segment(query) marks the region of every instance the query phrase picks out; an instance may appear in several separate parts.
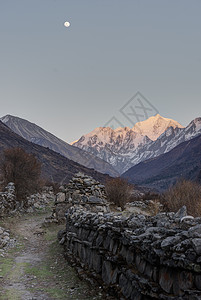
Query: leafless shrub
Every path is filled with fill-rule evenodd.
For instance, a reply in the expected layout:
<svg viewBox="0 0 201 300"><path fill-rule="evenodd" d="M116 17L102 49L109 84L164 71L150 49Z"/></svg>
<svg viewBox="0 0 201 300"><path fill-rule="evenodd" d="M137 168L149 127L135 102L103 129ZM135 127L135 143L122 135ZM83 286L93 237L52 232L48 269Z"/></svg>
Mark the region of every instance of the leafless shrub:
<svg viewBox="0 0 201 300"><path fill-rule="evenodd" d="M11 148L5 150L3 156L1 163L1 171L4 184L5 185L12 181L15 185L17 200L23 202L26 207L26 197L31 194L39 190L40 184L41 164L33 154L26 153L23 149L19 148Z"/></svg>
<svg viewBox="0 0 201 300"><path fill-rule="evenodd" d="M105 185L106 193L107 196L109 201L114 203L115 205L120 206L123 211L125 207L125 204L129 202L132 194L133 187L126 180L119 177L118 178L114 178L107 180Z"/></svg>
<svg viewBox="0 0 201 300"><path fill-rule="evenodd" d="M169 190L164 193L162 198L162 202L164 206L168 211L172 211L177 212L184 204L187 208L188 214L195 216L201 216L201 187L198 183L183 179L179 181L172 187Z"/></svg>
<svg viewBox="0 0 201 300"><path fill-rule="evenodd" d="M56 182L48 181L44 181L44 184L43 185L48 187L52 187L53 189L53 193L56 194L60 191L60 184Z"/></svg>
<svg viewBox="0 0 201 300"><path fill-rule="evenodd" d="M157 215L160 211L161 210L161 206L160 199L154 199L152 200L151 200L148 206L148 210L152 216L153 216Z"/></svg>

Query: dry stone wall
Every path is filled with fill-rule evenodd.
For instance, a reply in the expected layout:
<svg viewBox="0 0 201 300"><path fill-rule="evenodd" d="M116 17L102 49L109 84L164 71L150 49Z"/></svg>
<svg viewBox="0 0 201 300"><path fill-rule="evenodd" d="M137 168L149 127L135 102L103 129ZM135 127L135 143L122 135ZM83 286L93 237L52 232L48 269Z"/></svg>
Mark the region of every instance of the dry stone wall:
<svg viewBox="0 0 201 300"><path fill-rule="evenodd" d="M133 214L128 217L124 217L121 213L109 213L85 211L80 207L74 206L69 208L66 214L66 230L58 234L60 243L64 245L66 255L73 257L77 264L90 271L90 274L105 286L114 295L116 299L132 299L137 300L160 299L173 300L177 299L182 300L196 300L201 299L201 218L195 218L186 216L186 210L184 206L178 213L160 213L154 217Z"/></svg>
<svg viewBox="0 0 201 300"><path fill-rule="evenodd" d="M105 187L99 182L89 176L79 172L70 180L69 184L60 187L60 191L56 196L52 214L50 217L46 218L46 223L51 223L53 222L58 223L65 222L65 213L71 206L76 205L80 206L84 210L88 211L89 210L93 212L110 212L109 204L106 199Z"/></svg>
<svg viewBox="0 0 201 300"><path fill-rule="evenodd" d="M50 202L54 201L55 197L53 190L51 187L44 187L43 192L34 194L27 197L27 203L25 208L22 201L20 201L16 198L15 187L14 183L10 182L5 188L5 192L0 192L0 218L20 212L26 212L31 213L35 211L37 209L42 209L46 207Z"/></svg>
<svg viewBox="0 0 201 300"><path fill-rule="evenodd" d="M5 252L6 254L7 249L15 246L17 242L16 239L11 237L10 234L10 230L6 229L2 227L0 227L0 256L4 257Z"/></svg>
<svg viewBox="0 0 201 300"><path fill-rule="evenodd" d="M6 216L16 209L16 205L17 205L16 201L15 188L14 183L10 182L5 188L5 190L4 192L0 192L0 217L5 216Z"/></svg>

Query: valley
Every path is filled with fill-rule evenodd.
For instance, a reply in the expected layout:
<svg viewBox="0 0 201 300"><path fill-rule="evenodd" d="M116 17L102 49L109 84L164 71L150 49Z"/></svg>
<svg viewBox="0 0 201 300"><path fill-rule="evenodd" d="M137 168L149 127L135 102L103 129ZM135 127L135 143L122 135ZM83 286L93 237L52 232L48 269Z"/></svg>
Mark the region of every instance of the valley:
<svg viewBox="0 0 201 300"><path fill-rule="evenodd" d="M98 127L91 132L83 136L71 145L61 140L37 125L21 118L8 115L1 118L2 123L0 125L1 134L0 139L0 150L11 146L18 146L22 147L27 151L35 154L42 163L42 169L43 177L50 181L63 183L68 182L74 173L79 171L89 174L103 182L107 180L108 176L115 177L122 176L135 184L141 184L157 190L165 189L176 182L178 178L183 176L195 180L198 176L201 164L200 160L199 151L194 154L191 163L195 171L189 169L190 173L181 171L185 166L185 161L182 159L182 166L175 172L177 168L177 163L171 157L171 168L167 171L163 170L169 175L156 174L157 163L160 159L161 154L165 161L169 162L168 158L173 153L177 153L175 158L182 154L182 147L177 147L185 142L190 141L201 135L201 118L196 118L184 127L176 121L168 118L164 118L158 114L144 121L136 123L133 128L125 127L120 127L116 129L112 129L109 127ZM149 167L147 180L143 181L142 179L144 175L138 171L138 175L133 177L132 170L140 170L143 164Z"/></svg>

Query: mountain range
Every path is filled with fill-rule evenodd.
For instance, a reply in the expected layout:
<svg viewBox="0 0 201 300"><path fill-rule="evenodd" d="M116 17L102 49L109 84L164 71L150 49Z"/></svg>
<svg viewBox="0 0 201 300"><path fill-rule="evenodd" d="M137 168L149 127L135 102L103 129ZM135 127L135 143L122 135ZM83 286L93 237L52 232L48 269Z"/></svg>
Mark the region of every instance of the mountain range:
<svg viewBox="0 0 201 300"><path fill-rule="evenodd" d="M141 162L167 152L175 147L182 142L189 140L197 135L201 134L201 118L198 118L193 121L186 127L184 127L175 120L164 118L158 114L142 122L136 123L132 129L128 127L118 128L114 130L108 127L99 127L87 134L82 136L79 140L72 144L73 145L91 153L107 161L121 174Z"/></svg>
<svg viewBox="0 0 201 300"><path fill-rule="evenodd" d="M128 179L131 183L140 184L138 185L148 186L152 188L156 188L159 190L163 190L167 189L170 185L174 184L178 178L183 178L196 181L200 181L201 167L201 135L198 136L188 141L183 142L178 145L170 151L166 153L142 162L135 166L131 168L121 176Z"/></svg>
<svg viewBox="0 0 201 300"><path fill-rule="evenodd" d="M34 154L41 163L42 169L42 177L47 180L55 182L66 183L72 178L75 173L82 172L89 175L102 182L104 182L108 176L98 172L93 169L90 169L79 164L73 161L50 149L33 143L28 141L20 136L14 132L8 127L0 121L0 154L2 155L3 150L10 148L17 147L23 148L26 152Z"/></svg>
<svg viewBox="0 0 201 300"><path fill-rule="evenodd" d="M144 121L136 123L133 128L126 127L114 129L107 127L98 127L91 132L82 136L79 140L70 145L35 124L23 119L9 115L0 118L6 125L1 124L1 131L5 133L0 135L0 150L13 146L22 146L26 151L34 153L43 164L43 172L46 177L51 175L57 181L66 176L67 181L75 171L82 171L88 174L96 174L93 176L103 181L106 176L100 173L110 174L113 178L120 174L124 177L128 178L130 182L161 190L166 188L178 178L182 176L193 180L197 179L201 181L200 152L201 118L194 119L188 126L184 127L176 121L161 116L158 114Z"/></svg>
<svg viewBox="0 0 201 300"><path fill-rule="evenodd" d="M115 177L118 173L108 162L98 157L97 157L90 153L76 147L70 145L47 131L37 125L26 120L21 118L9 115L0 118L3 123L7 125L11 130L25 139L35 144L41 145L61 154L69 159L74 161L88 168L94 169L99 172L105 174L105 173Z"/></svg>

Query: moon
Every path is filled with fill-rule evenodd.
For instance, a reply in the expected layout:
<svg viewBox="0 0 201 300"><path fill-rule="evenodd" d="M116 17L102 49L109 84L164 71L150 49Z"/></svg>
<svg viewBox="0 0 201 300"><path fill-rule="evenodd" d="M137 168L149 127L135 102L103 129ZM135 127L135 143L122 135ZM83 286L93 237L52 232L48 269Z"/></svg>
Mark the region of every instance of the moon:
<svg viewBox="0 0 201 300"><path fill-rule="evenodd" d="M71 24L69 23L71 22L66 21L65 23L64 21L64 26L68 28L68 26L69 28Z"/></svg>

